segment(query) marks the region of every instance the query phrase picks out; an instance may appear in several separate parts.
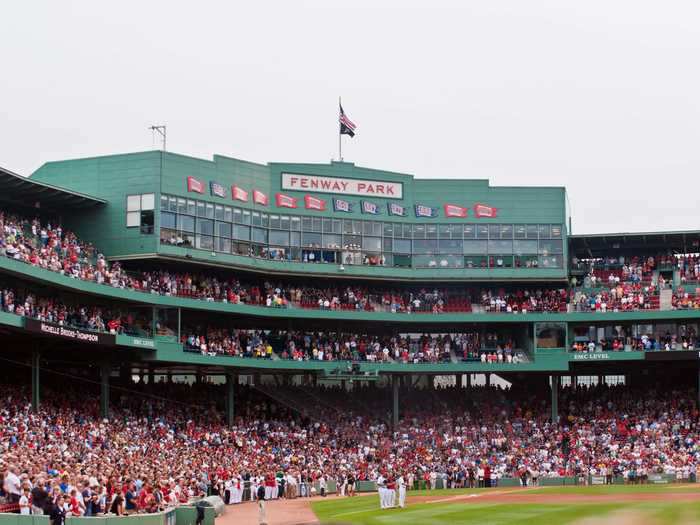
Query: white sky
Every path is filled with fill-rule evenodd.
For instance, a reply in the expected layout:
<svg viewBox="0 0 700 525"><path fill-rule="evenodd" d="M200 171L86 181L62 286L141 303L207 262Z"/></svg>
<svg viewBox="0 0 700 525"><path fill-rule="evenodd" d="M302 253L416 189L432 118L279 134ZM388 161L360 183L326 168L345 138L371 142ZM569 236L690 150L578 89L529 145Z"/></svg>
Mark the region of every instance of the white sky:
<svg viewBox="0 0 700 525"><path fill-rule="evenodd" d="M411 173L422 178L489 178L492 185L565 185L569 192L575 233L699 228L700 106L700 2L542 0L437 2L323 1L314 2L46 1L27 0L0 4L0 165L26 175L49 160L153 149L149 124L168 124L168 150L208 158L217 153L259 162L278 161L326 162L337 155L337 96L342 95L345 112L358 124L358 136L345 140L344 158L359 165Z"/></svg>

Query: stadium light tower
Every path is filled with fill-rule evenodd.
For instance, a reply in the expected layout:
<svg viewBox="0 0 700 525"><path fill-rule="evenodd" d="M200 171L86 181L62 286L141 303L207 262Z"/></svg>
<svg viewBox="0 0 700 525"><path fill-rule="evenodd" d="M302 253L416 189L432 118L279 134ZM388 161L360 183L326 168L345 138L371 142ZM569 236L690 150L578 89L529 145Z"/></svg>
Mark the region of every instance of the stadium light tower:
<svg viewBox="0 0 700 525"><path fill-rule="evenodd" d="M154 125L149 127L153 134L157 133L161 136L162 140L162 150L166 152L166 126L164 125Z"/></svg>

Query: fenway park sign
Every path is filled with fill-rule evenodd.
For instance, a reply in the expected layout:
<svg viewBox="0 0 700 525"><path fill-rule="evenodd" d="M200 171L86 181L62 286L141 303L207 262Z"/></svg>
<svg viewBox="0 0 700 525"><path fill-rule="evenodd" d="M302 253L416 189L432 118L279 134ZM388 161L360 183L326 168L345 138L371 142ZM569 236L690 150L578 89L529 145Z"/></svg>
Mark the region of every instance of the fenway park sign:
<svg viewBox="0 0 700 525"><path fill-rule="evenodd" d="M25 329L29 331L44 334L44 335L86 343L106 345L115 345L115 335L104 333L100 333L62 326L52 323L43 322L35 319L27 318L25 321Z"/></svg>
<svg viewBox="0 0 700 525"><path fill-rule="evenodd" d="M369 197L377 197L393 199L403 199L403 184L395 182L344 178L288 173L282 173L282 189L287 190L316 192Z"/></svg>

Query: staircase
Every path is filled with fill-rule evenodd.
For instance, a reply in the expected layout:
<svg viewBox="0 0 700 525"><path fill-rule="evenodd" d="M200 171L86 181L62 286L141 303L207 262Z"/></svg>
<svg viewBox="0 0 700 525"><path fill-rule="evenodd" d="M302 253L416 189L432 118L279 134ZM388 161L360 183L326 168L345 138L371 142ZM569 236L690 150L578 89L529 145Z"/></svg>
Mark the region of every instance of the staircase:
<svg viewBox="0 0 700 525"><path fill-rule="evenodd" d="M660 291L659 302L659 309L663 311L672 309L673 289L664 289Z"/></svg>

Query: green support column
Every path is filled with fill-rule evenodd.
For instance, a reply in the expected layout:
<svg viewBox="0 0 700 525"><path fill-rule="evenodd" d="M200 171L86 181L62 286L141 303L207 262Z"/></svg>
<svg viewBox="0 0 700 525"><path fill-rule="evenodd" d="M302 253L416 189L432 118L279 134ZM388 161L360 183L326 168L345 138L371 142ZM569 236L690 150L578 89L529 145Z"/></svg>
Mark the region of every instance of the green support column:
<svg viewBox="0 0 700 525"><path fill-rule="evenodd" d="M227 425L230 427L234 425L234 401L235 403L234 394L234 389L236 376L232 373L228 372L226 378L227 378L226 383L227 392L226 403L226 417Z"/></svg>
<svg viewBox="0 0 700 525"><path fill-rule="evenodd" d="M40 402L40 354L37 350L32 353L31 364L31 374L32 396L32 408L35 412L39 410Z"/></svg>
<svg viewBox="0 0 700 525"><path fill-rule="evenodd" d="M392 376L393 403L392 412L392 428L398 428L399 420L399 376Z"/></svg>
<svg viewBox="0 0 700 525"><path fill-rule="evenodd" d="M471 389L472 383L472 377L471 373L468 373L467 376L467 388L470 389Z"/></svg>
<svg viewBox="0 0 700 525"><path fill-rule="evenodd" d="M100 408L100 413L102 418L109 418L109 397L110 393L109 388L111 369L110 363L101 363L101 385Z"/></svg>
<svg viewBox="0 0 700 525"><path fill-rule="evenodd" d="M148 384L151 385L155 382L155 371L153 365L149 365L148 372Z"/></svg>
<svg viewBox="0 0 700 525"><path fill-rule="evenodd" d="M558 394L560 379L559 375L555 374L555 375L550 376L551 386L551 419L553 423L558 423L559 418L558 413Z"/></svg>

